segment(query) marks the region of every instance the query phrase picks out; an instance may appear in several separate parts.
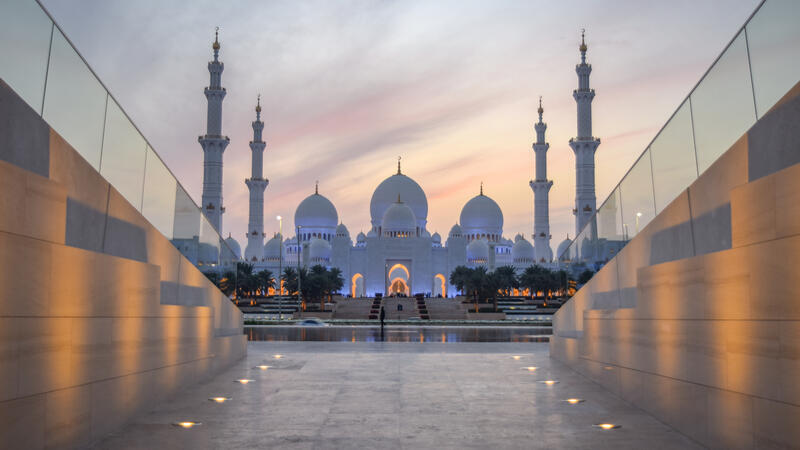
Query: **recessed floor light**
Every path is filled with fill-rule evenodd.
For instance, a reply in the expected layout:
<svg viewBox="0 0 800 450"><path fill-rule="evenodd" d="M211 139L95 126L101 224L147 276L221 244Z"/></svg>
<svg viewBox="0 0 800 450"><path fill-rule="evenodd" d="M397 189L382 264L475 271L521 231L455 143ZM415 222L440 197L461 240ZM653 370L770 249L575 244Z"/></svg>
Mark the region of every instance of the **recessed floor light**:
<svg viewBox="0 0 800 450"><path fill-rule="evenodd" d="M563 401L573 405L576 404L584 402L585 400L577 398L570 398Z"/></svg>
<svg viewBox="0 0 800 450"><path fill-rule="evenodd" d="M609 430L616 429L621 427L621 425L612 424L610 423L603 423L599 424L592 425L603 430Z"/></svg>
<svg viewBox="0 0 800 450"><path fill-rule="evenodd" d="M528 370L528 371L532 372L537 370L537 367L533 366L529 366L527 367L523 367L524 370Z"/></svg>
<svg viewBox="0 0 800 450"><path fill-rule="evenodd" d="M259 365L254 367L255 368L262 370L266 370L272 366L266 365Z"/></svg>
<svg viewBox="0 0 800 450"><path fill-rule="evenodd" d="M544 380L538 382L548 385L553 385L559 383L559 381L553 380Z"/></svg>
<svg viewBox="0 0 800 450"><path fill-rule="evenodd" d="M277 354L272 356L276 359L280 359L285 355Z"/></svg>
<svg viewBox="0 0 800 450"><path fill-rule="evenodd" d="M235 380L233 381L242 384L247 384L254 381L255 380L249 379L238 379L240 380Z"/></svg>
<svg viewBox="0 0 800 450"><path fill-rule="evenodd" d="M521 356L517 355L515 355L511 357L515 360L520 360L521 358Z"/></svg>
<svg viewBox="0 0 800 450"><path fill-rule="evenodd" d="M183 428L188 429L197 426L201 425L203 423L191 421L179 421L181 422L176 422L172 424L174 426Z"/></svg>
<svg viewBox="0 0 800 450"><path fill-rule="evenodd" d="M229 400L231 400L231 398L225 397L212 397L207 400L217 403L223 403Z"/></svg>
<svg viewBox="0 0 800 450"><path fill-rule="evenodd" d="M614 369L613 366L604 366L604 369L607 370L612 370Z"/></svg>

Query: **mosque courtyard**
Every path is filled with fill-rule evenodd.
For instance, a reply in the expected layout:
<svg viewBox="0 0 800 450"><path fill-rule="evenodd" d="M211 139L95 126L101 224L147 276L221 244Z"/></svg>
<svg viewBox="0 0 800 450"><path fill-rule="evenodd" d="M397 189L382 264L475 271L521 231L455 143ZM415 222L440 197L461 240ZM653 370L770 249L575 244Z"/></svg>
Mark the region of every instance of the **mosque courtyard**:
<svg viewBox="0 0 800 450"><path fill-rule="evenodd" d="M94 448L137 449L351 448L689 448L700 447L682 435L548 356L548 343L468 343L328 342L249 342L247 357L211 380L188 388L97 444ZM187 420L201 423L187 429L173 424ZM621 427L607 430L595 426L606 422ZM208 399L215 397L228 398L222 404ZM565 401L574 397L583 401L575 404ZM246 385L234 380L251 380Z"/></svg>

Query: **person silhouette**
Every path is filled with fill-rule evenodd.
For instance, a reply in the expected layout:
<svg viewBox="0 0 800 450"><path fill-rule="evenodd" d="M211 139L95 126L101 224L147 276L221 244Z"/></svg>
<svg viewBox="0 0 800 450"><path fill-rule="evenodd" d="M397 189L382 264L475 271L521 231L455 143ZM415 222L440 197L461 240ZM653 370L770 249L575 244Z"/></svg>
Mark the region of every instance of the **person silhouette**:
<svg viewBox="0 0 800 450"><path fill-rule="evenodd" d="M385 314L386 316L385 311L383 306L381 306L380 315L379 314L381 330L383 331L384 326Z"/></svg>

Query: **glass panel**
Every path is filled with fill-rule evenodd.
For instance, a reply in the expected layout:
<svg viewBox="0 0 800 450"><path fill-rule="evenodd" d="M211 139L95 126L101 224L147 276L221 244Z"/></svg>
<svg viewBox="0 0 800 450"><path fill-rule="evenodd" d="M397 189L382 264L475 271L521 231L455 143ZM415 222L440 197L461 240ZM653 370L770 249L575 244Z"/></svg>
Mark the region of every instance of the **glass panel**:
<svg viewBox="0 0 800 450"><path fill-rule="evenodd" d="M152 149L148 145L147 150L142 207L142 213L152 225L168 238L172 238L175 215L176 189L177 184L175 179Z"/></svg>
<svg viewBox="0 0 800 450"><path fill-rule="evenodd" d="M97 170L99 167L107 94L105 90L64 37L59 30L55 28L53 38L44 104L43 117L53 129L57 132Z"/></svg>
<svg viewBox="0 0 800 450"><path fill-rule="evenodd" d="M100 172L137 210L141 210L142 194L146 149L146 142L113 99L109 98L107 104L106 121L100 167Z"/></svg>
<svg viewBox="0 0 800 450"><path fill-rule="evenodd" d="M669 122L662 130L650 146L652 160L655 196L655 205L657 213L661 211L698 177L692 132L690 103L686 100Z"/></svg>
<svg viewBox="0 0 800 450"><path fill-rule="evenodd" d="M627 234L628 239L633 238L655 215L651 166L650 149L648 149L634 165L622 181L620 185L620 193L622 201L623 227Z"/></svg>
<svg viewBox="0 0 800 450"><path fill-rule="evenodd" d="M764 114L795 85L800 77L800 30L800 3L796 0L769 0L764 4L746 27L757 111L760 118Z"/></svg>
<svg viewBox="0 0 800 450"><path fill-rule="evenodd" d="M181 186L176 184L175 197L175 205L173 225L173 237L172 242L187 259L196 265L198 262L199 238L200 234L200 211L188 195Z"/></svg>
<svg viewBox="0 0 800 450"><path fill-rule="evenodd" d="M623 226L620 193L618 186L599 209L597 213L597 233L599 244L598 259L606 261L614 257L624 245L626 241Z"/></svg>
<svg viewBox="0 0 800 450"><path fill-rule="evenodd" d="M43 95L52 28L52 22L34 0L3 0L0 4L0 53L5 61L0 66L0 78L7 84L37 112L41 113Z"/></svg>
<svg viewBox="0 0 800 450"><path fill-rule="evenodd" d="M219 263L220 243L220 236L205 216L201 216L201 220L200 249L198 261L197 265L216 265Z"/></svg>
<svg viewBox="0 0 800 450"><path fill-rule="evenodd" d="M691 95L691 100L699 173L702 173L755 123L755 113L744 34L742 31L726 50Z"/></svg>

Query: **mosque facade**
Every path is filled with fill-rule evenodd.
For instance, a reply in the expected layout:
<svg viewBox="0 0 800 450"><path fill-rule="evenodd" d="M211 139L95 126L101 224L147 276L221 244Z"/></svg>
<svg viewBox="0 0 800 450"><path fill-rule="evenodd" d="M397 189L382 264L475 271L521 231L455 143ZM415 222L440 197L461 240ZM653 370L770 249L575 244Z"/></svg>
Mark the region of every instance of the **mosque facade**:
<svg viewBox="0 0 800 450"><path fill-rule="evenodd" d="M449 282L449 275L457 266L484 267L490 271L501 266L513 266L518 273L535 264L558 267L559 258L570 244L569 237L560 244L555 256L550 246L549 191L554 182L547 178L546 155L549 145L545 139L546 126L540 99L538 122L534 125L536 140L532 147L535 154L535 179L529 183L534 195L534 211L533 244L519 233L513 241L503 236L503 214L499 205L480 188L479 193L464 204L459 219L445 236L429 232L427 225L428 205L426 194L418 182L402 172L399 158L396 172L382 181L373 192L369 205L371 219L368 233L360 232L353 238L348 229L340 220L335 205L315 187L314 193L305 198L295 210L293 237L286 239L277 233L265 242L264 225L264 193L269 181L263 176L263 154L267 145L262 138L261 105L258 101L253 129L251 177L245 180L250 193L247 246L243 256L238 241L229 236L226 242L234 260L243 260L254 265L255 270L269 270L277 275L283 268L320 265L340 270L345 281L344 294L360 296L425 293L434 296L454 296L456 290ZM579 231L594 211L594 154L600 140L591 136L591 103L595 92L589 88L590 65L586 64L586 45L582 37L580 64L576 66L580 87L573 93L578 106L578 137L569 142L576 156L576 227ZM212 82L205 92L208 99L208 131L200 140L205 156L203 211L220 233L222 225L222 154L229 139L221 135L221 107L224 91L220 84L222 64L218 59L219 43L215 38L213 61L208 64Z"/></svg>

